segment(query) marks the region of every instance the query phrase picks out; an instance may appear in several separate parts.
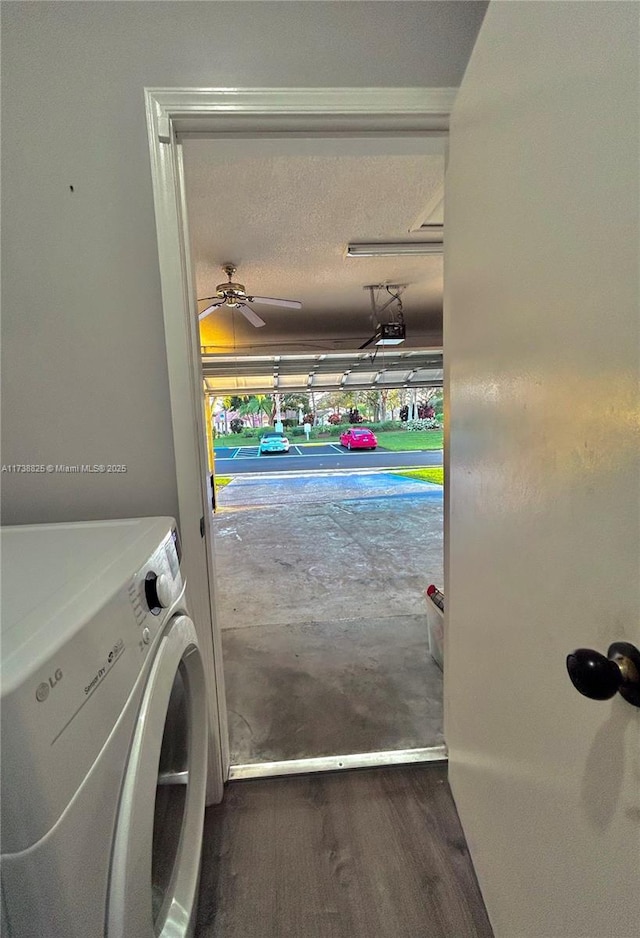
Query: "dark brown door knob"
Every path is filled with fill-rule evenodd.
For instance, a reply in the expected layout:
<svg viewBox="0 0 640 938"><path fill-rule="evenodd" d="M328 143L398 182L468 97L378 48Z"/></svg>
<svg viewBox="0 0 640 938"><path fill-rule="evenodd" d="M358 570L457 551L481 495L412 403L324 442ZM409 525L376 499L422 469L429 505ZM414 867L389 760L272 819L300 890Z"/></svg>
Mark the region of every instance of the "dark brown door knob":
<svg viewBox="0 0 640 938"><path fill-rule="evenodd" d="M618 692L632 705L640 708L640 651L634 646L625 642L617 642L610 646L606 656L594 650L582 648L576 650L567 656L566 664L571 681L580 693L592 699L603 700L611 698Z"/></svg>

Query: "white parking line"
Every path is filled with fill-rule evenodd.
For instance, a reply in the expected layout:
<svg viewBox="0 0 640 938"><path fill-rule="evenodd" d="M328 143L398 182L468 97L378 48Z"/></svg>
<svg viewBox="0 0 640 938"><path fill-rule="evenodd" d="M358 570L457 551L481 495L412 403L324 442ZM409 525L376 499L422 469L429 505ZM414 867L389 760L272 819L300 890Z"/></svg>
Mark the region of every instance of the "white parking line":
<svg viewBox="0 0 640 938"><path fill-rule="evenodd" d="M224 457L219 456L218 459L230 459L257 458L259 455L259 447L256 446L252 447L247 446L243 447L238 447L232 455ZM319 454L316 452L305 452L301 451L300 447L294 444L289 451L291 455L303 458L322 458L323 455L327 456L331 453ZM285 452L272 453L269 455L282 456L289 455ZM343 455L345 451L341 449L333 450ZM322 444L331 447L334 444Z"/></svg>
<svg viewBox="0 0 640 938"><path fill-rule="evenodd" d="M343 448L342 448L341 444L329 443L331 444L327 444L332 447L335 451L341 454L345 453Z"/></svg>

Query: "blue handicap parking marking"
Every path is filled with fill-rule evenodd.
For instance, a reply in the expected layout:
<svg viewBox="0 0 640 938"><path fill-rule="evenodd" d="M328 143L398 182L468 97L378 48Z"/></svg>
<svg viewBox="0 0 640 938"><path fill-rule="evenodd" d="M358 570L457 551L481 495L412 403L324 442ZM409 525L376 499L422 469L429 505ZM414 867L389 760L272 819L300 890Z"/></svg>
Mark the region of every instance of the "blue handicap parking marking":
<svg viewBox="0 0 640 938"><path fill-rule="evenodd" d="M234 485L225 487L219 495L220 504L226 507L258 505L294 505L298 503L308 504L312 501L334 501L343 505L349 505L359 513L367 511L394 511L400 498L404 499L442 501L444 487L424 480L405 477L388 472L378 473L361 473L345 475L324 474L302 475L284 475L268 478L263 475L236 477Z"/></svg>
<svg viewBox="0 0 640 938"><path fill-rule="evenodd" d="M233 458L238 451L238 447L215 447L214 451L215 457L223 459L229 458Z"/></svg>

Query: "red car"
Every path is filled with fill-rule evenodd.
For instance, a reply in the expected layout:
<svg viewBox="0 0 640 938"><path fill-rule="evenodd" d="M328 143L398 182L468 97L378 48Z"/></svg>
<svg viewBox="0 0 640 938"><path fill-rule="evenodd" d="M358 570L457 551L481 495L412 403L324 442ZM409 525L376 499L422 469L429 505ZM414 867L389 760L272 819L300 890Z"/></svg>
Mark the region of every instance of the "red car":
<svg viewBox="0 0 640 938"><path fill-rule="evenodd" d="M365 427L352 427L340 435L340 444L350 450L356 448L375 450L377 445L377 439L374 433L369 429Z"/></svg>

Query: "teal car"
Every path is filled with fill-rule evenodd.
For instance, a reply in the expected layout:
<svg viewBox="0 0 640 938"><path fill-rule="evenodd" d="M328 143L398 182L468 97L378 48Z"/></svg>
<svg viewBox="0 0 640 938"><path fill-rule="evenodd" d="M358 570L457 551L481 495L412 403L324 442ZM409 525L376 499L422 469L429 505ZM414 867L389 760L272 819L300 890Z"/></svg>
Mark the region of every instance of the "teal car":
<svg viewBox="0 0 640 938"><path fill-rule="evenodd" d="M288 453L290 446L288 438L282 433L274 432L266 434L261 438L259 446L259 455L270 453Z"/></svg>

